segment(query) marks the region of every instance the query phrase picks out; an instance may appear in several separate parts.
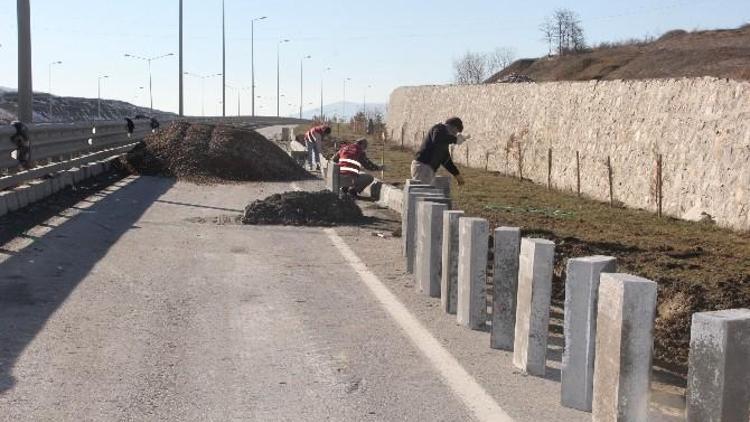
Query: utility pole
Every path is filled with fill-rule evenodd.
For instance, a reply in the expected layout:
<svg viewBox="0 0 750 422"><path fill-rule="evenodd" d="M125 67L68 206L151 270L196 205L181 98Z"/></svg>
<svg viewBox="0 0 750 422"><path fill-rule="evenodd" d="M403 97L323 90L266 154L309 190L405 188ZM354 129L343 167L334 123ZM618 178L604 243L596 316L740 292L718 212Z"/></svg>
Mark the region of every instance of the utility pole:
<svg viewBox="0 0 750 422"><path fill-rule="evenodd" d="M18 120L24 123L32 123L33 119L33 95L32 72L31 37L30 12L30 0L17 0L17 17L18 39L18 111L17 116Z"/></svg>
<svg viewBox="0 0 750 422"><path fill-rule="evenodd" d="M222 0L222 116L225 117L226 115L226 59L225 24L225 0Z"/></svg>
<svg viewBox="0 0 750 422"><path fill-rule="evenodd" d="M179 115L180 117L184 116L184 103L183 64L183 0L179 0Z"/></svg>
<svg viewBox="0 0 750 422"><path fill-rule="evenodd" d="M255 85L254 62L254 23L257 21L267 19L266 15L261 17L251 19L251 95L251 111L253 118L255 115Z"/></svg>

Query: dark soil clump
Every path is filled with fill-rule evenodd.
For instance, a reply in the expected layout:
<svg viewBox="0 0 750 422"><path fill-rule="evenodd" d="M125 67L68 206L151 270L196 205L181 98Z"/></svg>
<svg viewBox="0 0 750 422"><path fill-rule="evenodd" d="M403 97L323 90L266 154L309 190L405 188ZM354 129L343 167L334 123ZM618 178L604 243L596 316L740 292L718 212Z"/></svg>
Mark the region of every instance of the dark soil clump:
<svg viewBox="0 0 750 422"><path fill-rule="evenodd" d="M278 146L253 130L184 122L173 122L162 130L148 136L122 159L121 164L124 168L132 173L147 175L166 176L201 183L225 181L286 181L310 178L309 174L305 171Z"/></svg>
<svg viewBox="0 0 750 422"><path fill-rule="evenodd" d="M334 193L327 191L317 192L288 192L281 194L276 194L262 200L258 200L247 206L242 220L243 224L262 225L318 226L354 225L363 223L366 219L354 200L347 198L341 199Z"/></svg>

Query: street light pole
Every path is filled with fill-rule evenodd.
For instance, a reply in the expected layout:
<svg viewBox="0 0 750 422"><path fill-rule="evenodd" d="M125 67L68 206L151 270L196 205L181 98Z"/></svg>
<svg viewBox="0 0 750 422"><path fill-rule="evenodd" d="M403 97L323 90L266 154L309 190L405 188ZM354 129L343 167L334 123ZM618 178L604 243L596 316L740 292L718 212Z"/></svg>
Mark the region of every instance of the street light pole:
<svg viewBox="0 0 750 422"><path fill-rule="evenodd" d="M201 115L205 117L205 81L210 78L219 76L223 75L219 73L216 74L202 75L189 72L184 72L184 75L192 76L201 79Z"/></svg>
<svg viewBox="0 0 750 422"><path fill-rule="evenodd" d="M18 41L18 110L17 117L19 121L26 123L31 123L33 119L33 95L32 72L31 35L30 12L30 0L17 0L17 19Z"/></svg>
<svg viewBox="0 0 750 422"><path fill-rule="evenodd" d="M367 89L372 88L372 86L371 85L367 85L364 90L363 101L363 114L366 118L366 103Z"/></svg>
<svg viewBox="0 0 750 422"><path fill-rule="evenodd" d="M126 57L144 61L148 62L149 82L150 109L153 114L153 94L152 87L153 89L152 83L151 62L156 60L174 55L174 53L170 53L159 56L148 58L125 53L124 56Z"/></svg>
<svg viewBox="0 0 750 422"><path fill-rule="evenodd" d="M51 119L52 113L52 69L53 65L60 64L62 64L62 61L55 61L50 63L49 62L48 82L49 102L48 100L49 110L48 115L48 119Z"/></svg>
<svg viewBox="0 0 750 422"><path fill-rule="evenodd" d="M101 112L101 80L110 77L107 75L102 75L97 78L98 94L97 106L98 110L98 119L100 120L102 119Z"/></svg>
<svg viewBox="0 0 750 422"><path fill-rule="evenodd" d="M255 85L254 62L254 25L255 21L263 20L267 18L265 15L261 17L251 19L251 93L252 95L251 104L252 102L251 109L252 116L255 116Z"/></svg>
<svg viewBox="0 0 750 422"><path fill-rule="evenodd" d="M225 117L226 115L226 58L225 18L225 2L226 1L222 0L222 116Z"/></svg>
<svg viewBox="0 0 750 422"><path fill-rule="evenodd" d="M279 41L277 45L277 99L276 103L277 107L277 117L280 117L280 48L281 44L290 42L287 38Z"/></svg>
<svg viewBox="0 0 750 422"><path fill-rule="evenodd" d="M183 0L179 0L179 108L179 115L180 117L184 116L184 101L183 66Z"/></svg>
<svg viewBox="0 0 750 422"><path fill-rule="evenodd" d="M342 114L342 119L345 119L346 109L346 85L347 81L349 81L352 79L348 77L344 79L343 84L343 94L342 109L343 107Z"/></svg>
<svg viewBox="0 0 750 422"><path fill-rule="evenodd" d="M312 56L308 55L303 57L300 60L300 99L299 118L302 119L303 111L304 100L303 95L303 63L305 59L310 59L311 57Z"/></svg>
<svg viewBox="0 0 750 422"><path fill-rule="evenodd" d="M327 67L322 73L321 78L320 99L320 117L321 121L325 121L324 114L324 107L323 94L324 76L325 72L330 71L332 67Z"/></svg>

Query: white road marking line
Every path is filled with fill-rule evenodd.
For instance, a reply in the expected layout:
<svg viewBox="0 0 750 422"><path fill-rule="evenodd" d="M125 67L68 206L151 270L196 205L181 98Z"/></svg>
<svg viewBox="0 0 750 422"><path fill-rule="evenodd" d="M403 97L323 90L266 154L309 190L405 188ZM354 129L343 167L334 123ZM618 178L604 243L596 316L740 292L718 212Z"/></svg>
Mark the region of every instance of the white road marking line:
<svg viewBox="0 0 750 422"><path fill-rule="evenodd" d="M444 381L463 402L480 422L513 422L513 420L484 389L409 311L387 287L374 275L336 232L332 229L325 229L326 234L339 251L384 308L403 330L415 345L429 360L442 377Z"/></svg>

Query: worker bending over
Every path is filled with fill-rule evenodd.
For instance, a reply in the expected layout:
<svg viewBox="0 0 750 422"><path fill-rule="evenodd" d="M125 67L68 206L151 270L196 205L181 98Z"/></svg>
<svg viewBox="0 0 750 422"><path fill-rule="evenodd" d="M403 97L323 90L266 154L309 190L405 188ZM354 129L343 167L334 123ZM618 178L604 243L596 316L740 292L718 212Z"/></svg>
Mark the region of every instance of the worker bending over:
<svg viewBox="0 0 750 422"><path fill-rule="evenodd" d="M453 117L442 123L438 123L431 128L426 135L414 159L411 164L411 178L425 184L433 184L436 172L441 165L451 174L455 177L458 184L463 185L464 181L457 168L453 162L450 153L449 147L452 143L459 145L469 138L460 134L463 130L463 122L457 117Z"/></svg>
<svg viewBox="0 0 750 422"><path fill-rule="evenodd" d="M331 128L326 125L320 125L312 128L305 133L305 143L307 150L307 158L309 169L312 170L314 164L316 170L320 170L320 153L323 141L331 134Z"/></svg>
<svg viewBox="0 0 750 422"><path fill-rule="evenodd" d="M341 192L346 195L355 196L359 195L364 189L374 181L374 177L362 170L377 171L385 168L370 161L366 154L368 143L367 139L361 138L356 141L352 144L345 145L333 156L333 162L339 164L339 169Z"/></svg>

